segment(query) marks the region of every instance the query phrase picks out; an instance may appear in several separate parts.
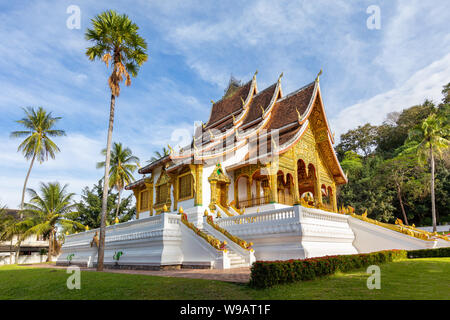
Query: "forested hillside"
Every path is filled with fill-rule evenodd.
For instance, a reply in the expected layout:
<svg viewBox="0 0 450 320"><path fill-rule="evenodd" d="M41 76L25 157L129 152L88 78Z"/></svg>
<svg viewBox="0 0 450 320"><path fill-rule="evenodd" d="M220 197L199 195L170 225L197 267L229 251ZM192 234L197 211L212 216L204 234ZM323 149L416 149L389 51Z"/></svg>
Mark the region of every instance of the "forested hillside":
<svg viewBox="0 0 450 320"><path fill-rule="evenodd" d="M427 100L422 104L405 109L401 112L393 112L388 114L382 125L375 126L368 123L342 135L336 149L341 165L349 180L348 184L341 187L338 193L338 205L351 205L359 214L367 209L369 217L379 220L392 222L397 218L416 226L432 224L432 204L431 153L425 151L430 149L427 138L423 136L423 132L432 137L433 155L435 166L435 177L434 181L436 218L438 224L450 223L450 150L448 146L450 119L450 83L444 86L442 103L436 104Z"/></svg>

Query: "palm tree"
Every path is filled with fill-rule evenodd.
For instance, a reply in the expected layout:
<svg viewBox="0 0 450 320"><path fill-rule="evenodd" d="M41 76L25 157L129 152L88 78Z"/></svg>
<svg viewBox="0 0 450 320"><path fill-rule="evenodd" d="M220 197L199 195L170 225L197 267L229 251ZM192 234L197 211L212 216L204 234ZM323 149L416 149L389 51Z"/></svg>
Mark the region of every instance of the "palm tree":
<svg viewBox="0 0 450 320"><path fill-rule="evenodd" d="M113 148L111 152L111 167L109 175L109 187L112 188L114 187L118 192L118 198L115 217L118 218L118 216L121 198L121 193L125 185L126 185L135 180L132 174L139 166L139 158L132 155L131 149L123 147L122 143L114 143ZM105 162L97 162L97 168L102 168L105 166ZM101 154L106 155L106 149L103 149Z"/></svg>
<svg viewBox="0 0 450 320"><path fill-rule="evenodd" d="M36 111L33 107L23 108L26 116L16 122L23 125L26 129L22 131L15 131L11 133L11 137L16 138L26 137L18 147L18 152L21 151L26 159L31 161L23 186L20 210L23 209L26 187L34 162L37 159L41 163L47 160L49 155L53 160L55 158L55 154L61 150L58 147L50 138L51 137L61 136L65 135L65 131L53 129L56 122L62 118L58 117L53 117L51 112L47 112L43 107L38 107ZM21 219L23 216L21 213Z"/></svg>
<svg viewBox="0 0 450 320"><path fill-rule="evenodd" d="M163 147L162 150L162 152L156 151L154 152L154 156L149 160L146 162L151 163L160 159L170 154L170 149Z"/></svg>
<svg viewBox="0 0 450 320"><path fill-rule="evenodd" d="M13 215L7 213L7 211L5 207L1 207L0 210L0 241L10 241L10 251L12 254L13 245L13 239L15 235L13 227L16 221L16 220ZM12 264L12 255L11 253L10 256L10 264Z"/></svg>
<svg viewBox="0 0 450 320"><path fill-rule="evenodd" d="M25 211L30 218L22 222L27 227L24 236L26 237L32 234L43 235L49 239L48 261L51 261L56 241L57 225L74 225L80 228L85 228L82 224L66 218L67 215L73 212L76 205L73 201L74 193L67 193L67 185L61 186L58 182L45 184L46 183L40 183L40 196L34 189L27 189L31 198L30 202L24 205Z"/></svg>
<svg viewBox="0 0 450 320"><path fill-rule="evenodd" d="M439 116L434 113L429 116L420 124L413 128L410 132L408 140L417 142L414 146L406 150L407 152L411 151L415 151L419 158L419 162L424 165L429 159L431 168L431 193L432 215L433 232L436 232L436 219L435 196L435 155L441 155L443 150L449 146L450 142L448 138L450 131L450 125L443 116Z"/></svg>
<svg viewBox="0 0 450 320"><path fill-rule="evenodd" d="M110 159L112 135L114 119L115 98L119 96L120 92L120 82L125 81L125 85L129 86L131 82L130 72L133 77L136 77L140 66L146 61L148 57L146 53L147 46L146 42L137 32L139 27L129 19L127 15L119 15L114 11L110 10L97 15L92 21L93 28L86 31L85 36L86 40L94 42L93 46L87 48L86 53L90 60L101 59L109 68L109 62L112 61L112 73L108 79L108 83L111 91L109 123L107 141L105 161L104 188L102 198L102 213L98 254L97 270L102 272L103 268L106 214L107 206L107 198L109 182Z"/></svg>

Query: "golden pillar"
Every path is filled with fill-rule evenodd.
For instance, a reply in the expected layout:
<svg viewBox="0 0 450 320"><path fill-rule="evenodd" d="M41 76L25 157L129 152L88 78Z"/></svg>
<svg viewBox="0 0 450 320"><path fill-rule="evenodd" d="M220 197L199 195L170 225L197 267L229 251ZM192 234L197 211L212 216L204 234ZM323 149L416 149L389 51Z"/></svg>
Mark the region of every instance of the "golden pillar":
<svg viewBox="0 0 450 320"><path fill-rule="evenodd" d="M210 210L214 211L215 209L215 205L217 202L217 182L215 181L210 181L211 191L211 197L210 204L209 206Z"/></svg>
<svg viewBox="0 0 450 320"><path fill-rule="evenodd" d="M247 181L247 203L248 201L247 205L250 206L252 205L252 197L251 188L252 180L248 178Z"/></svg>
<svg viewBox="0 0 450 320"><path fill-rule="evenodd" d="M261 190L261 182L260 180L256 180L256 205L259 205L260 204Z"/></svg>
<svg viewBox="0 0 450 320"><path fill-rule="evenodd" d="M334 212L337 212L337 203L336 186L334 182L332 185L332 190L331 201L332 207Z"/></svg>

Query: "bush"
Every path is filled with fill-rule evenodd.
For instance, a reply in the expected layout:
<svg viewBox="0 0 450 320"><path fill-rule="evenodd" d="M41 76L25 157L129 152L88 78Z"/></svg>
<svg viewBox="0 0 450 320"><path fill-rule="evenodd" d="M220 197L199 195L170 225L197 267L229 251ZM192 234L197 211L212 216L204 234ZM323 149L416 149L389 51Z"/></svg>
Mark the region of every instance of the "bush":
<svg viewBox="0 0 450 320"><path fill-rule="evenodd" d="M403 250L390 250L364 254L329 256L299 260L275 261L256 261L251 268L251 275L250 286L260 288L270 287L276 284L287 283L298 281L315 279L317 277L333 274L337 271L345 272L366 267L371 265L389 262L407 257L407 251Z"/></svg>
<svg viewBox="0 0 450 320"><path fill-rule="evenodd" d="M448 248L425 249L417 250L412 250L407 252L407 256L409 259L418 258L439 257L450 257L450 247L446 247Z"/></svg>

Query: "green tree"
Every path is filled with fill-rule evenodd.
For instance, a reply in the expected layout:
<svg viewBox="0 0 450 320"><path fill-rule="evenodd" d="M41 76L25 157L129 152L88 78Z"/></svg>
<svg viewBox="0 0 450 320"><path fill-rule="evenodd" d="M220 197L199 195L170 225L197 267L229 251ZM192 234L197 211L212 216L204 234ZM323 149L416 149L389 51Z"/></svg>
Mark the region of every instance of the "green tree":
<svg viewBox="0 0 450 320"><path fill-rule="evenodd" d="M101 223L102 197L103 188L102 180L99 180L92 188L86 187L82 190L81 199L77 204L77 213L73 214L68 213L68 218L78 222L85 226L88 226L92 229L100 227ZM135 216L136 212L133 202L133 195L129 195L128 197L123 198L120 202L118 217L120 222L126 222ZM110 225L114 223L115 212L118 194L114 193L113 194L111 188L108 192L107 206L106 225ZM63 232L73 233L77 231L81 231L83 230L71 225L63 227Z"/></svg>
<svg viewBox="0 0 450 320"><path fill-rule="evenodd" d="M26 115L26 116L17 122L25 127L26 130L12 132L10 137L17 138L21 138L26 137L18 147L18 151L21 151L26 159L31 161L25 180L23 187L20 207L21 211L23 209L26 187L34 162L36 159L41 163L47 160L49 156L53 159L55 158L55 154L61 150L58 147L49 137L65 136L65 132L62 130L53 129L56 122L62 118L58 117L53 117L51 112L48 112L41 107L35 108L30 107L23 109Z"/></svg>
<svg viewBox="0 0 450 320"><path fill-rule="evenodd" d="M10 241L10 264L12 264L13 241L15 236L19 234L19 230L17 229L17 225L16 225L18 221L16 217L12 214L8 213L5 207L1 207L0 210L0 241Z"/></svg>
<svg viewBox="0 0 450 320"><path fill-rule="evenodd" d="M167 148L163 147L161 151L155 151L154 154L151 159L146 162L151 163L160 159L164 157L169 155L170 154L170 150Z"/></svg>
<svg viewBox="0 0 450 320"><path fill-rule="evenodd" d="M360 127L359 125L355 130L350 130L346 133L341 135L340 140L342 141L336 146L337 154L341 160L347 151L353 151L366 157L371 154L373 150L376 145L377 131L377 127L371 125L368 123Z"/></svg>
<svg viewBox="0 0 450 320"><path fill-rule="evenodd" d="M28 189L29 194L31 199L29 203L25 203L24 208L31 218L24 221L28 227L24 234L25 237L33 234L46 236L49 240L48 261L51 261L56 242L57 227L61 225L75 225L82 229L84 226L75 221L67 219L66 214L73 213L75 206L73 199L74 193L67 193L67 185L62 186L57 182L53 183L41 183L40 188L41 196L34 189Z"/></svg>
<svg viewBox="0 0 450 320"><path fill-rule="evenodd" d="M384 180L387 185L391 185L394 189L396 193L402 216L402 220L408 225L408 216L405 209L405 196L407 191L410 201L414 199L419 195L423 193L423 188L424 184L423 177L423 171L418 163L417 158L414 154L400 154L393 158L385 160L381 165L379 169L380 174L380 178ZM411 195L415 193L415 196Z"/></svg>
<svg viewBox="0 0 450 320"><path fill-rule="evenodd" d="M131 149L123 147L122 143L114 143L113 148L111 152L111 165L109 179L109 184L110 188L115 188L118 192L118 198L116 208L116 217L118 217L119 210L121 198L121 193L124 187L128 184L134 181L133 173L139 166L139 158L133 155ZM105 162L97 162L97 168L105 168ZM103 149L101 154L106 155L106 149Z"/></svg>
<svg viewBox="0 0 450 320"><path fill-rule="evenodd" d="M114 120L115 99L120 95L120 84L123 80L128 87L131 83L131 76L136 77L140 66L146 61L148 57L146 53L147 46L146 42L138 33L138 26L130 20L126 14L120 15L114 11L110 10L97 15L92 21L92 29L87 29L85 36L86 40L91 41L95 44L87 49L86 54L90 60L98 59L103 61L108 68L111 61L112 72L108 80L111 93L110 104L110 111L106 151L105 161L104 188L102 199L102 221L100 229L97 270L102 272L103 268L107 198L109 182L110 158L113 126Z"/></svg>
<svg viewBox="0 0 450 320"><path fill-rule="evenodd" d="M408 140L414 145L405 150L404 153L414 152L418 155L420 163L424 164L428 161L430 162L431 178L431 199L433 232L436 232L436 213L435 190L435 157L441 155L444 149L448 148L450 142L447 138L450 131L450 125L445 118L434 113L429 116L419 125L418 125L411 130Z"/></svg>

